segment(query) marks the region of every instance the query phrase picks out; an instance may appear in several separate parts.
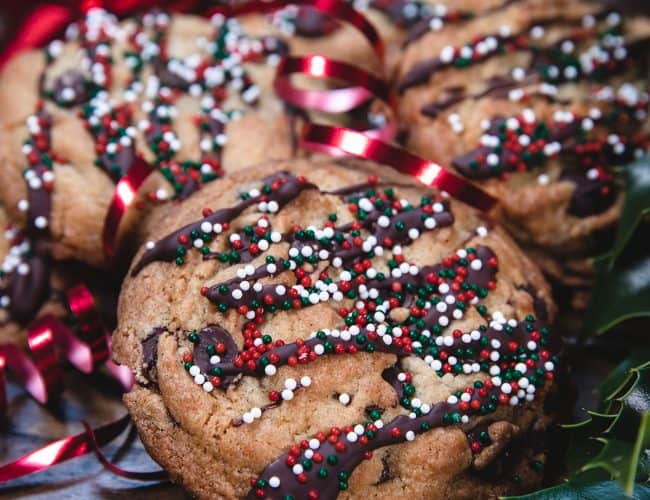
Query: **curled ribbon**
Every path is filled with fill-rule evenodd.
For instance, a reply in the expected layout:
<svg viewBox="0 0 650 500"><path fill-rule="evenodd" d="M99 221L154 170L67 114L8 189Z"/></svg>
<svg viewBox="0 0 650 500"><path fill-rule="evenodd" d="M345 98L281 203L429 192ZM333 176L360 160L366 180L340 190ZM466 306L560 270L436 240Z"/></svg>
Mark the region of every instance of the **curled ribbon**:
<svg viewBox="0 0 650 500"><path fill-rule="evenodd" d="M348 111L357 107L371 99L377 97L394 106L394 97L388 85L381 79L355 66L342 62L336 61L321 55L308 55L300 57L286 57L279 63L274 84L275 91L287 102L298 107L332 113L339 113ZM317 78L334 78L354 84L356 86L337 89L323 90L305 90L292 86L289 80L291 74L297 73Z"/></svg>
<svg viewBox="0 0 650 500"><path fill-rule="evenodd" d="M137 197L138 190L155 169L141 157L138 157L134 163L116 185L110 205L104 221L102 237L104 253L110 261L115 255L115 247L120 223L125 214Z"/></svg>
<svg viewBox="0 0 650 500"><path fill-rule="evenodd" d="M129 368L116 366L110 359L110 335L98 315L92 295L85 285L77 285L66 292L70 310L77 316L79 323L79 336L58 318L50 314L41 316L29 326L27 340L29 354L14 344L0 344L0 413L4 413L7 407L5 369L11 370L20 385L24 387L39 403L44 404L61 394L63 386L63 371L57 351L60 351L71 364L83 373L90 373L99 363L106 363L111 374L128 390L132 384L132 376Z"/></svg>
<svg viewBox="0 0 650 500"><path fill-rule="evenodd" d="M488 211L495 205L496 199L477 187L449 171L437 163L423 159L404 150L362 133L343 127L338 127L314 124L307 124L303 133L302 142L304 148L315 151L336 155L341 153L347 156L373 160L392 167L416 179L424 185L437 188L470 205L482 210Z"/></svg>
<svg viewBox="0 0 650 500"><path fill-rule="evenodd" d="M56 350L62 351L71 364L84 373L89 373L102 362L127 391L133 384L132 372L126 367L115 365L110 359L110 335L99 315L95 301L89 289L84 285L77 285L66 292L69 309L78 321L78 335L59 319L50 314L39 317L29 328L27 340L30 356L14 344L0 345L0 413L4 412L7 406L4 371L5 367L10 369L19 383L39 402L43 404L58 396L62 389L62 367ZM126 429L130 421L128 415L118 420L95 429L83 422L86 432L63 438L31 452L10 463L0 467L0 483L10 481L48 468L57 464L93 451L100 462L113 473L130 479L147 480L158 480L166 478L164 471L146 472L135 472L127 471L113 464L102 453L100 447L112 441Z"/></svg>
<svg viewBox="0 0 650 500"><path fill-rule="evenodd" d="M0 484L20 478L24 476L44 470L63 462L86 454L93 451L102 465L116 475L131 479L155 481L166 479L167 475L164 471L142 472L125 470L110 462L102 453L100 447L114 440L127 428L131 419L127 415L115 421L93 429L84 421L85 432L60 439L38 449L32 451L12 462L0 467Z"/></svg>

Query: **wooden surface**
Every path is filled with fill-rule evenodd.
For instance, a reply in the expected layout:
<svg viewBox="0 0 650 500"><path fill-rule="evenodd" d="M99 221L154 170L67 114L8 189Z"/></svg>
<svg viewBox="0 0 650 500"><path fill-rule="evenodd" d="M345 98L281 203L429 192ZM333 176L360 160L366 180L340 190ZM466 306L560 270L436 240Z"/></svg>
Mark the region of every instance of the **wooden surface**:
<svg viewBox="0 0 650 500"><path fill-rule="evenodd" d="M66 390L57 404L43 407L17 386L8 384L9 412L0 422L0 464L4 464L54 440L84 431L81 420L85 420L94 427L116 420L126 413L121 401L119 388L106 376L99 374L90 376L69 370L66 376ZM78 499L82 498L127 499L181 499L190 498L181 488L168 482L146 482L123 479L106 471L92 453L13 482L0 486L0 499ZM158 470L159 466L149 458L135 432L131 429L102 449L108 458L127 470L149 471Z"/></svg>

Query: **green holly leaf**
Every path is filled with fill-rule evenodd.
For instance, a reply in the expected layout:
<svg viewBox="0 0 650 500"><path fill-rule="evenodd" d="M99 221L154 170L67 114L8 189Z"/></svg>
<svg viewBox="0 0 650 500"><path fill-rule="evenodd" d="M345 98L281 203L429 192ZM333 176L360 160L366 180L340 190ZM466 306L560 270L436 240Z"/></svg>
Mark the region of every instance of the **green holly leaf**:
<svg viewBox="0 0 650 500"><path fill-rule="evenodd" d="M623 179L625 186L625 201L618 227L616 238L610 257L609 268L612 269L616 261L631 238L642 219L644 215L650 214L650 155L646 155L635 162L621 169L619 173Z"/></svg>
<svg viewBox="0 0 650 500"><path fill-rule="evenodd" d="M598 388L600 398L599 411L590 411L587 419L581 422L563 426L570 444L566 459L569 478L562 484L523 496L510 498L538 500L559 499L601 500L612 498L650 498L650 351L642 349L619 365Z"/></svg>
<svg viewBox="0 0 650 500"><path fill-rule="evenodd" d="M614 267L610 268L610 263L613 259L609 255L596 261L596 279L592 294L583 325L583 332L601 335L617 324L627 319L638 317L650 316L650 254L643 254L619 259ZM650 229L647 225L643 225L631 241L641 248L645 245L650 237Z"/></svg>
<svg viewBox="0 0 650 500"><path fill-rule="evenodd" d="M601 401L610 401L618 395L630 381L632 371L636 368L642 369L646 367L650 358L650 349L638 349L633 352L612 371L605 380L600 383L598 390Z"/></svg>
<svg viewBox="0 0 650 500"><path fill-rule="evenodd" d="M631 442L616 439L596 438L596 440L604 444L599 454L582 468L582 471L601 468L607 471L611 477L620 484L627 495L631 495L634 490L638 467L642 456L645 458L650 451L650 412L646 412L641 415L641 420L635 441Z"/></svg>
<svg viewBox="0 0 650 500"><path fill-rule="evenodd" d="M587 481L583 482L579 481L571 481L526 495L514 497L501 497L505 500L611 500L624 498L625 494L618 483L610 480L593 482ZM645 484L636 484L634 490L628 497L637 500L645 500L650 498L650 486Z"/></svg>

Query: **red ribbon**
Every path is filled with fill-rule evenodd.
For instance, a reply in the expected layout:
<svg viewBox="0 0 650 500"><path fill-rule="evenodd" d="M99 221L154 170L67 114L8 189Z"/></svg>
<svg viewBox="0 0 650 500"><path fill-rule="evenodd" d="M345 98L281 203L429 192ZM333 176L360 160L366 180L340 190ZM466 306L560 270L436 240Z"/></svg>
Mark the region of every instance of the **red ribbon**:
<svg viewBox="0 0 650 500"><path fill-rule="evenodd" d="M38 6L30 13L18 30L14 37L0 57L0 68L12 57L18 52L22 50L41 46L48 42L54 36L65 28L73 19L73 14L70 8L59 5L46 4Z"/></svg>
<svg viewBox="0 0 650 500"><path fill-rule="evenodd" d="M71 311L79 318L79 336L58 318L49 314L40 317L29 326L27 339L29 354L14 344L0 344L0 414L7 410L5 367L11 370L20 385L24 387L39 403L44 404L61 394L63 386L63 371L57 351L60 351L71 364L83 373L89 373L101 363L111 364L109 371L128 391L132 384L132 375L128 367L119 367L110 362L110 335L99 317L90 291L83 285L77 285L66 292Z"/></svg>
<svg viewBox="0 0 650 500"><path fill-rule="evenodd" d="M307 124L303 134L302 142L304 147L310 150L334 154L341 153L347 156L373 160L390 166L416 179L427 186L436 188L446 192L458 199L481 210L489 210L496 204L496 199L477 187L449 171L437 163L423 159L406 151L371 137L366 134L342 127L338 127L314 124Z"/></svg>
<svg viewBox="0 0 650 500"><path fill-rule="evenodd" d="M286 57L279 64L274 83L274 87L279 96L287 102L298 107L332 113L340 113L348 111L357 107L374 97L379 98L388 103L394 104L394 96L385 81L355 66L319 55L309 55L300 57ZM354 83L354 87L326 90L305 90L292 86L290 82L290 75L298 73L316 78L335 78L350 83Z"/></svg>
<svg viewBox="0 0 650 500"><path fill-rule="evenodd" d="M9 368L19 383L42 405L60 394L62 388L62 367L56 351L61 350L74 367L85 373L89 373L102 362L127 391L133 384L132 372L127 367L115 365L110 359L110 335L100 317L92 293L83 285L77 285L66 292L69 307L79 323L77 335L60 320L52 315L45 315L39 318L29 327L28 338L29 355L13 344L0 345L0 413L6 412L6 382L3 368ZM92 452L104 466L113 473L127 478L143 480L158 480L166 478L164 471L146 472L133 472L124 470L110 462L101 452L100 447L115 439L130 423L128 415L116 421L95 429L90 428L84 421L85 432L63 438L31 452L10 463L0 467L0 484L40 471L67 460Z"/></svg>
<svg viewBox="0 0 650 500"><path fill-rule="evenodd" d="M129 169L127 173L120 179L116 185L108 212L105 217L102 237L104 253L109 260L115 256L115 247L119 225L126 212L136 199L138 191L141 186L149 176L155 169L141 157L138 157L135 162Z"/></svg>
<svg viewBox="0 0 650 500"><path fill-rule="evenodd" d="M34 473L44 470L63 462L86 454L93 451L101 463L114 474L131 479L146 480L159 480L166 479L168 475L163 471L145 472L127 471L115 465L106 458L101 451L100 447L114 440L126 429L130 422L130 417L126 415L118 420L94 429L84 422L85 432L63 438L26 454L10 463L0 467L0 484Z"/></svg>

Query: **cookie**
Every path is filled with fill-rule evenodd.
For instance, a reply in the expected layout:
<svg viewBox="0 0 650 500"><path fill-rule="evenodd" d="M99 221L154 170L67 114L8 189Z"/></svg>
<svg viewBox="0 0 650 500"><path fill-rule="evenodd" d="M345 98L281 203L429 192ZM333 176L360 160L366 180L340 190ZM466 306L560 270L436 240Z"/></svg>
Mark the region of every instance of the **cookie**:
<svg viewBox="0 0 650 500"><path fill-rule="evenodd" d="M27 220L27 227L50 234L55 259L73 258L97 266L104 264L101 235L105 216L117 182L134 164L139 154L159 170L142 189L154 203L187 196L203 183L242 166L269 158L285 158L292 155L294 118L271 91L276 62L288 51L286 43L277 37L248 35L237 20L215 16L209 19L189 15L169 14L159 11L120 22L106 11L92 8L84 20L67 28L65 41L56 40L43 49L23 52L8 63L0 78L0 199L15 220Z"/></svg>
<svg viewBox="0 0 650 500"><path fill-rule="evenodd" d="M379 65L361 34L354 28L341 21L312 7L291 5L273 12L270 16L249 16L255 21L243 21L263 26L266 31L269 23L281 34L291 37L290 42L293 53L312 53L325 47L331 57L360 66L373 71L381 71L391 76L398 65L404 41L430 29L436 31L446 24L458 22L471 16L476 12L496 8L501 5L502 0L481 1L477 0L445 0L440 2L403 0L356 0L349 3L366 17L376 29L384 45L385 57L383 67Z"/></svg>
<svg viewBox="0 0 650 500"><path fill-rule="evenodd" d="M6 212L0 205L0 226L4 232L0 240L0 343L9 342L20 342L24 339L23 328L25 324L31 320L47 301L50 297L50 261L46 249L41 245L32 243L17 226L9 222Z"/></svg>
<svg viewBox="0 0 650 500"><path fill-rule="evenodd" d="M53 262L50 256L48 241L32 238L17 225L9 220L5 211L0 205L0 226L3 232L0 238L0 343L10 342L25 346L28 329L32 321L38 317L50 314L65 321L71 318L66 291L78 284L85 284L92 295L101 318L108 325L114 326L117 291L119 287L114 276L110 276L75 262Z"/></svg>
<svg viewBox="0 0 650 500"><path fill-rule="evenodd" d="M398 498L478 498L525 491L540 483L545 455L545 430L553 419L546 404L557 386L554 382L558 345L548 326L556 314L549 288L540 272L503 231L473 209L412 182L396 172L369 163L295 160L269 162L217 180L180 204L151 234L136 256L121 290L114 342L114 359L132 368L137 383L124 400L149 453L180 483L199 498Z"/></svg>
<svg viewBox="0 0 650 500"><path fill-rule="evenodd" d="M504 3L502 7L412 39L405 49L397 83L400 94L400 114L405 130L407 148L422 156L453 167L458 172L500 199L499 220L519 242L537 256L536 261L555 279L572 287L588 284L591 274L590 256L600 251L599 242L619 218L623 195L612 169L627 164L648 149L648 44L650 40L650 21L647 10L622 14L603 7L604 2L523 0Z"/></svg>

